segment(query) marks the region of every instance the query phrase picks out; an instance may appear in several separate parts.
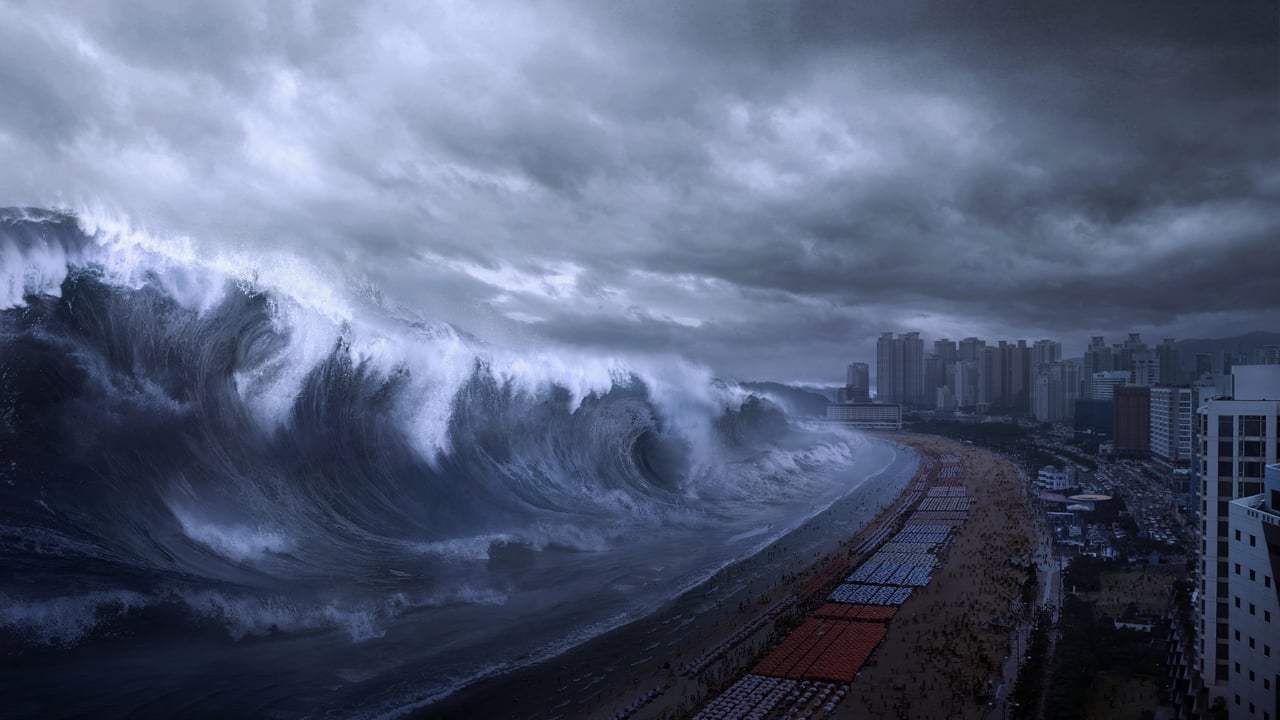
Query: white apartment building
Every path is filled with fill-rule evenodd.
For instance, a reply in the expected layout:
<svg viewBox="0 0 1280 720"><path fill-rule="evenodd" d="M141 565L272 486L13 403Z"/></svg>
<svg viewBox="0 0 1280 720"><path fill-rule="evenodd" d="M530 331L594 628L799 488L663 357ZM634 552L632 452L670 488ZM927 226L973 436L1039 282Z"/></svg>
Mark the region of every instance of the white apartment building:
<svg viewBox="0 0 1280 720"><path fill-rule="evenodd" d="M1233 534L1229 529L1231 501L1261 494L1263 490L1263 466L1277 462L1277 439L1280 426L1280 366L1235 366L1230 397L1210 399L1197 410L1200 427L1201 539L1199 575L1197 646L1199 650L1197 671L1205 691L1203 710L1220 696L1230 705L1232 717L1247 717L1247 711L1236 710L1231 685L1235 662L1245 662L1232 654L1233 636L1232 623L1248 616L1248 606L1236 607L1229 585L1237 558L1232 555Z"/></svg>
<svg viewBox="0 0 1280 720"><path fill-rule="evenodd" d="M1255 718L1265 720L1280 718L1276 708L1280 703L1280 552L1280 464L1267 466L1264 493L1232 501L1229 510L1229 554L1231 569L1228 581L1228 591L1231 599L1228 644L1230 664L1228 709L1231 718Z"/></svg>
<svg viewBox="0 0 1280 720"><path fill-rule="evenodd" d="M1193 422L1193 410L1196 393L1193 388L1183 387L1155 386L1150 390L1150 447L1152 455L1173 465L1190 463Z"/></svg>

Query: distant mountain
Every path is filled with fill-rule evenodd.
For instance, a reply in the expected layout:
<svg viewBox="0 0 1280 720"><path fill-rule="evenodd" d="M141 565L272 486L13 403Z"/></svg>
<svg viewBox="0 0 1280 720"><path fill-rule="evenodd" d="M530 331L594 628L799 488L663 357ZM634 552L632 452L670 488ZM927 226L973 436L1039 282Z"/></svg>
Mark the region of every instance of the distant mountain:
<svg viewBox="0 0 1280 720"><path fill-rule="evenodd" d="M740 386L753 392L761 394L778 403L791 415L803 417L825 417L827 406L830 402L828 398L814 391L784 384L772 382L741 382Z"/></svg>
<svg viewBox="0 0 1280 720"><path fill-rule="evenodd" d="M1280 333L1274 332L1258 331L1234 337L1215 339L1194 339L1180 340L1176 344L1179 348L1183 365L1188 368L1194 367L1195 354L1208 353L1213 357L1215 369L1220 369L1219 364L1222 351L1228 351L1244 355L1248 362L1253 362L1255 350L1272 345L1280 345Z"/></svg>

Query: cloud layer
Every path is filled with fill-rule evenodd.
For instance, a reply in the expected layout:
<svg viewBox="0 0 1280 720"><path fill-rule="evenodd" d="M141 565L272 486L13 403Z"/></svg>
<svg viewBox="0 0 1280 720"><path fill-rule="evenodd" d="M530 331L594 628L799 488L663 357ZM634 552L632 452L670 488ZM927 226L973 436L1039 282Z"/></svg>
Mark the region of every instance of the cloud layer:
<svg viewBox="0 0 1280 720"><path fill-rule="evenodd" d="M542 340L611 350L677 351L733 377L836 380L848 360L869 360L876 332L916 329L933 336L1059 337L1071 348L1096 332L1208 336L1275 327L1280 305L1280 25L1275 2L1009 2L979 4L824 2L573 3L169 3L7 3L0 11L0 203L105 208L152 229L272 257L295 255L343 272L402 306L503 341Z"/></svg>

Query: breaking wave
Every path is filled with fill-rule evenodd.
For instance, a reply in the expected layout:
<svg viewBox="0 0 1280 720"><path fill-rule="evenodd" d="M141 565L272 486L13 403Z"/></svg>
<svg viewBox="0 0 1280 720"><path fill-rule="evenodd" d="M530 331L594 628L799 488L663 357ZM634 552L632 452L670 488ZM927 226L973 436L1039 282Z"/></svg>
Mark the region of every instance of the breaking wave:
<svg viewBox="0 0 1280 720"><path fill-rule="evenodd" d="M522 570L561 558L604 555L660 532L723 528L726 538L754 536L762 509L803 502L826 491L815 472L849 463L859 454L859 438L797 425L775 403L712 377L707 370L672 357L609 358L553 349L519 351L489 346L446 324L383 309L369 294L290 259L220 254L189 239L161 239L106 220L57 212L9 209L0 215L0 567L0 630L23 644L72 647L135 618L175 615L192 628L216 627L229 640L336 630L358 644L388 636L399 617L458 604L498 607L529 587Z"/></svg>

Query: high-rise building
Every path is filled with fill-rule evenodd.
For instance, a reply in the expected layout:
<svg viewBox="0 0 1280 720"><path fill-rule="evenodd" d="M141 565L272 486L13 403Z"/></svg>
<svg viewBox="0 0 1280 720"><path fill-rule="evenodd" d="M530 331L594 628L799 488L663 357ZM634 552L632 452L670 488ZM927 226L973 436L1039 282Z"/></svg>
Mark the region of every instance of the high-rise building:
<svg viewBox="0 0 1280 720"><path fill-rule="evenodd" d="M1004 387L1004 353L1002 347L987 346L982 349L978 367L979 375L979 388L977 404L979 408L997 409L1005 407Z"/></svg>
<svg viewBox="0 0 1280 720"><path fill-rule="evenodd" d="M985 341L974 337L968 337L959 342L957 353L957 361L963 362L968 361L978 361L981 357L982 350L986 345Z"/></svg>
<svg viewBox="0 0 1280 720"><path fill-rule="evenodd" d="M1078 398L1078 365L1068 362L1051 362L1037 364L1034 371L1035 375L1031 390L1031 406L1033 418L1041 422L1061 422L1071 419L1074 415L1075 402Z"/></svg>
<svg viewBox="0 0 1280 720"><path fill-rule="evenodd" d="M1155 354L1159 370L1156 382L1160 384L1171 385L1181 385L1186 381L1183 375L1181 360L1181 352L1173 338L1166 338L1156 347Z"/></svg>
<svg viewBox="0 0 1280 720"><path fill-rule="evenodd" d="M1212 375L1213 371L1213 363L1211 353L1197 353L1195 356L1195 376L1192 381L1199 380L1207 375Z"/></svg>
<svg viewBox="0 0 1280 720"><path fill-rule="evenodd" d="M1233 631L1250 617L1243 597L1230 591L1236 566L1243 571L1245 558L1232 553L1238 548L1230 527L1230 501L1263 493L1263 466L1276 463L1280 423L1280 366L1259 365L1233 367L1231 396L1208 400L1198 410L1200 509L1201 518L1196 671L1204 688L1202 707L1209 707L1216 698L1224 698L1232 716L1245 714L1234 702L1235 662L1242 670L1249 658L1235 655L1239 650ZM1280 651L1280 641L1270 643L1255 636L1254 646L1261 642L1272 645L1272 661ZM1272 640L1280 635L1272 629L1269 636ZM1271 591L1276 592L1274 572ZM1272 622L1280 623L1279 615Z"/></svg>
<svg viewBox="0 0 1280 720"><path fill-rule="evenodd" d="M975 360L962 360L951 366L948 372L948 389L957 408L969 410L977 406L979 393L979 363Z"/></svg>
<svg viewBox="0 0 1280 720"><path fill-rule="evenodd" d="M1143 350L1130 353L1129 358L1129 384L1150 386L1160 383L1160 367L1158 359L1149 351Z"/></svg>
<svg viewBox="0 0 1280 720"><path fill-rule="evenodd" d="M877 360L876 397L877 401L887 403L899 403L903 401L904 393L901 370L902 364L902 344L896 340L892 332L883 332L877 342Z"/></svg>
<svg viewBox="0 0 1280 720"><path fill-rule="evenodd" d="M1063 420L1073 419L1076 402L1080 397L1080 377L1081 363L1077 360L1062 362L1063 384Z"/></svg>
<svg viewBox="0 0 1280 720"><path fill-rule="evenodd" d="M979 369L980 394L979 403L987 406L990 410L1023 414L1031 414L1032 348L1028 347L1025 340L1018 340L1016 344L1001 340L995 345L982 348Z"/></svg>
<svg viewBox="0 0 1280 720"><path fill-rule="evenodd" d="M945 380L945 368L939 358L932 354L924 357L923 384L922 390L924 394L922 406L936 409L937 407L938 390L944 390Z"/></svg>
<svg viewBox="0 0 1280 720"><path fill-rule="evenodd" d="M1232 500L1228 513L1228 555L1227 594L1231 599L1228 609L1227 655L1230 660L1227 706L1232 717L1280 718L1280 576L1280 465L1272 464L1265 467L1263 493Z"/></svg>
<svg viewBox="0 0 1280 720"><path fill-rule="evenodd" d="M1152 456L1176 466L1186 466L1190 461L1194 410L1196 393L1194 388L1161 385L1150 388L1150 447Z"/></svg>
<svg viewBox="0 0 1280 720"><path fill-rule="evenodd" d="M957 361L958 357L958 353L957 342L944 338L934 342L934 354L946 367Z"/></svg>
<svg viewBox="0 0 1280 720"><path fill-rule="evenodd" d="M1140 333L1129 333L1125 342L1113 347L1113 370L1132 371L1133 354L1148 351L1147 345L1141 341Z"/></svg>
<svg viewBox="0 0 1280 720"><path fill-rule="evenodd" d="M1023 414L1030 414L1031 410L1030 400L1032 372L1032 353L1025 340L1018 340L1016 345L1006 345L1007 351L1006 368L1007 378L1006 407L1014 413Z"/></svg>
<svg viewBox="0 0 1280 720"><path fill-rule="evenodd" d="M1085 351L1081 376L1082 384L1079 395L1083 398L1091 398L1092 392L1091 384L1093 376L1099 373L1112 371L1113 367L1112 348L1107 345L1104 336L1093 336L1089 345Z"/></svg>
<svg viewBox="0 0 1280 720"><path fill-rule="evenodd" d="M882 333L877 342L877 399L882 402L899 403L917 407L925 406L923 341L917 332L904 333L894 337L892 333Z"/></svg>
<svg viewBox="0 0 1280 720"><path fill-rule="evenodd" d="M1047 339L1036 340L1032 349L1032 360L1033 366L1046 365L1052 363L1060 362L1062 358L1062 348L1061 343Z"/></svg>
<svg viewBox="0 0 1280 720"><path fill-rule="evenodd" d="M924 364L923 341L917 332L911 332L898 336L903 348L903 383L906 404L917 407L922 407L926 405L926 397L932 397L932 391L926 396L924 384Z"/></svg>
<svg viewBox="0 0 1280 720"><path fill-rule="evenodd" d="M1148 457L1150 452L1150 386L1121 385L1114 387L1113 400L1113 436L1114 452L1117 457L1142 458Z"/></svg>
<svg viewBox="0 0 1280 720"><path fill-rule="evenodd" d="M1062 367L1061 363L1047 363L1037 365L1032 386L1032 415L1038 422L1059 422L1064 419L1063 408L1064 408Z"/></svg>
<svg viewBox="0 0 1280 720"><path fill-rule="evenodd" d="M846 378L845 401L850 402L870 402L869 367L867 363L856 362L848 365Z"/></svg>
<svg viewBox="0 0 1280 720"><path fill-rule="evenodd" d="M1270 345L1259 348L1256 352L1256 364L1263 364L1276 365L1280 364L1280 345Z"/></svg>
<svg viewBox="0 0 1280 720"><path fill-rule="evenodd" d="M926 357L926 384L925 391L937 409L950 411L954 409L955 400L949 385L950 369L957 363L958 353L957 343L946 338L934 341L933 348L932 362Z"/></svg>

